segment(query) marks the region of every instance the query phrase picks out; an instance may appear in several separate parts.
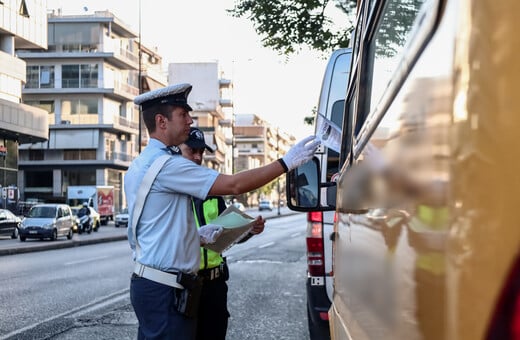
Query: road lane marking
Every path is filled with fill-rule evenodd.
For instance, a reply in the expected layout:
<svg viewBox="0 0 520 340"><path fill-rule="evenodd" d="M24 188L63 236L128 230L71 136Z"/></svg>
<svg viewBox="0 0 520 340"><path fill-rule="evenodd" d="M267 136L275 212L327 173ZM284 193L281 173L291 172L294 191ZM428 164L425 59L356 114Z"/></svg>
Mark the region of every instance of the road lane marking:
<svg viewBox="0 0 520 340"><path fill-rule="evenodd" d="M85 263L99 260L104 259L109 257L107 256L99 256L101 257L97 257L86 259L76 261L66 262L65 265L73 265Z"/></svg>
<svg viewBox="0 0 520 340"><path fill-rule="evenodd" d="M300 235L300 232L296 233L290 235L291 238L296 237Z"/></svg>
<svg viewBox="0 0 520 340"><path fill-rule="evenodd" d="M260 249L265 248L275 244L275 242L269 242L260 246L257 247Z"/></svg>
<svg viewBox="0 0 520 340"><path fill-rule="evenodd" d="M122 294L126 297L129 292L129 287L119 291L97 299L91 302L75 308L73 309L48 318L39 322L26 326L10 333L6 334L0 336L0 340L4 340L9 338L23 333L36 327L40 325L66 316L80 311L85 308L91 308L96 305L101 303L108 299L112 299Z"/></svg>

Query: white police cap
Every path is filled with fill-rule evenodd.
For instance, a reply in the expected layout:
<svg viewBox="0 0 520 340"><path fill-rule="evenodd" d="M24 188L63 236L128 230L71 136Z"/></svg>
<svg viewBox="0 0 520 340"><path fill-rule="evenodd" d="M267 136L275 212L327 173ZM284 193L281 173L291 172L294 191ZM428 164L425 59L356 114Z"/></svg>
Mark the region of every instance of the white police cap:
<svg viewBox="0 0 520 340"><path fill-rule="evenodd" d="M141 106L143 110L150 108L157 105L170 105L179 106L184 108L189 111L194 110L188 105L187 100L188 96L192 88L192 85L187 83L178 84L172 85L145 93L138 96L134 99L134 103Z"/></svg>

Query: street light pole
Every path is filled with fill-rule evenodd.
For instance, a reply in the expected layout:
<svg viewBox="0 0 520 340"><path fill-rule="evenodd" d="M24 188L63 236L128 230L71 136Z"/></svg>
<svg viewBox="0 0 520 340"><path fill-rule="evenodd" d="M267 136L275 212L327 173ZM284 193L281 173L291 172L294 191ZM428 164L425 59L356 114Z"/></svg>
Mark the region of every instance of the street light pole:
<svg viewBox="0 0 520 340"><path fill-rule="evenodd" d="M141 0L139 0L139 6L138 31L138 91L139 95L142 94L142 58L141 35ZM138 152L141 153L142 141L142 110L140 105L139 105L138 128Z"/></svg>
<svg viewBox="0 0 520 340"><path fill-rule="evenodd" d="M280 206L281 197L280 196L280 176L278 176L277 181L277 195L278 193L277 215L279 216L281 215ZM277 127L277 139L276 143L277 147L277 160L280 156L279 153L279 127Z"/></svg>

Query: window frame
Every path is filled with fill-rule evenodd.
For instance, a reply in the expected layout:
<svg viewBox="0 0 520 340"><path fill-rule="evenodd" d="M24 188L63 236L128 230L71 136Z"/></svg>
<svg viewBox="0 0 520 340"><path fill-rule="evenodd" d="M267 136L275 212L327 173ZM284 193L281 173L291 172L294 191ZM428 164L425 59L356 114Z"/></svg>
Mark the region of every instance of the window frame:
<svg viewBox="0 0 520 340"><path fill-rule="evenodd" d="M362 15L357 22L361 27L355 29L361 29L361 43L358 50L358 55L352 57L356 64L352 66L352 76L348 89L344 114L346 118L343 125L344 137L342 141L342 146L340 163L344 166L350 166L354 160L358 159L364 147L374 132L402 86L418 59L437 29L442 13L444 0L426 0L422 5L412 27L417 30L406 44L407 52L403 54L388 86L382 95L375 108L370 109L372 73L368 74L367 69L371 62L370 45L377 31L379 22L382 18L387 0L375 1L373 6L369 9L370 1L364 1L360 10ZM422 23L418 29L415 24L418 19Z"/></svg>

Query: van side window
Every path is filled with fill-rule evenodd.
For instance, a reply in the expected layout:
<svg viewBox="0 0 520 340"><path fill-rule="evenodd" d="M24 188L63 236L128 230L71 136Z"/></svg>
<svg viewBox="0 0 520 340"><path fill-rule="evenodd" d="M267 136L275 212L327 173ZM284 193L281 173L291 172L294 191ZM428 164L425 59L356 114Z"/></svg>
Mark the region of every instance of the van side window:
<svg viewBox="0 0 520 340"><path fill-rule="evenodd" d="M367 73L373 75L369 85L371 93L367 93L369 100L369 105L366 114L374 109L378 104L391 81L395 70L397 70L401 59L401 54L408 41L411 37L410 33L421 6L425 0L390 0L385 2L385 6L371 40L368 58Z"/></svg>
<svg viewBox="0 0 520 340"><path fill-rule="evenodd" d="M329 148L327 150L327 162L326 181L330 183L331 176L338 172L339 172L339 153ZM337 126L342 127L343 121L343 113L345 101L343 100L338 100L333 104L331 112L331 121L335 123Z"/></svg>

